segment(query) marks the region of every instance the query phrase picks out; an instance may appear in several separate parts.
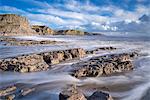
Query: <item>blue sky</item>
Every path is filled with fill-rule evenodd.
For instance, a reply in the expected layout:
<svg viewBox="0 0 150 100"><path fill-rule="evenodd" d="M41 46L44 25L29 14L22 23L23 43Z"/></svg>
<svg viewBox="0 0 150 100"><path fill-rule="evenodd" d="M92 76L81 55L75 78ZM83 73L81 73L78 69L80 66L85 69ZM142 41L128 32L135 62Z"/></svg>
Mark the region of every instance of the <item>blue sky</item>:
<svg viewBox="0 0 150 100"><path fill-rule="evenodd" d="M147 22L145 23L139 21L138 18L145 14L149 16L150 8L150 0L0 0L0 13L13 13L25 16L28 18L31 24L45 25L50 27L54 29L76 29L95 32L106 31L129 31L141 27L141 25L145 25L147 28L144 29L144 32L147 32L150 27L149 27ZM127 28L126 29L122 28L123 27ZM129 28L129 27L133 27L134 28ZM122 26L121 28L120 25L122 25Z"/></svg>

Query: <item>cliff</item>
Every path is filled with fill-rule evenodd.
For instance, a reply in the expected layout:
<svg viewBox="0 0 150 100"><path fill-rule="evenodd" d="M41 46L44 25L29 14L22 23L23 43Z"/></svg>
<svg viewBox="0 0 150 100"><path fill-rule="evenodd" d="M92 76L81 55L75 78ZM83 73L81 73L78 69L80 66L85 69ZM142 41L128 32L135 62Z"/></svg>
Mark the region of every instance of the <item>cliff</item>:
<svg viewBox="0 0 150 100"><path fill-rule="evenodd" d="M33 31L34 30L40 35L51 35L55 34L55 31L50 28L46 26L34 25L32 27Z"/></svg>
<svg viewBox="0 0 150 100"><path fill-rule="evenodd" d="M14 14L0 14L0 36L8 36L23 35L90 35L90 33L82 31L76 30L70 29L72 30L63 30L55 31L48 27L43 25L43 26L38 25L34 25L30 26L28 19L25 17Z"/></svg>
<svg viewBox="0 0 150 100"><path fill-rule="evenodd" d="M77 30L59 30L59 32L58 30L56 34L59 35L88 35L90 33L86 32Z"/></svg>
<svg viewBox="0 0 150 100"><path fill-rule="evenodd" d="M29 23L27 18L17 15L13 14L1 14L0 17L0 35L6 35L4 36L10 35L8 36L13 35L29 35L34 33L36 32L32 30Z"/></svg>

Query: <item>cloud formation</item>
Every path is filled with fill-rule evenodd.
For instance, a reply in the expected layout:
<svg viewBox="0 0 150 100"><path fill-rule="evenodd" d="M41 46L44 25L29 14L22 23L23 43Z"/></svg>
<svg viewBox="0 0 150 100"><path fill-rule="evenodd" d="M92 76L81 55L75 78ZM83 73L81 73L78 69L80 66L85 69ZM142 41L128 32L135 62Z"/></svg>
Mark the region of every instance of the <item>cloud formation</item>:
<svg viewBox="0 0 150 100"><path fill-rule="evenodd" d="M111 31L124 31L128 32L132 31L137 32L146 32L148 33L150 29L149 26L149 22L141 22L138 18L145 14L149 15L150 9L147 5L141 4L143 3L147 1L148 0L136 0L137 4L135 5L133 9L126 9L122 7L118 6L117 6L112 2L108 2L109 5L100 5L102 4L97 5L89 0L87 0L83 2L80 1L82 0L61 0L64 2L60 2L60 0L53 0L56 2L41 1L33 0L15 0L17 3L17 1L32 5L33 6L34 5L35 7L27 7L23 9L15 6L5 5L0 6L0 9L1 13L13 13L20 14L29 18L32 25L33 24L37 24L41 25L43 24L51 27L55 29L78 29L92 32ZM94 0L92 1L96 1L98 0ZM100 3L100 0L99 2L96 3Z"/></svg>

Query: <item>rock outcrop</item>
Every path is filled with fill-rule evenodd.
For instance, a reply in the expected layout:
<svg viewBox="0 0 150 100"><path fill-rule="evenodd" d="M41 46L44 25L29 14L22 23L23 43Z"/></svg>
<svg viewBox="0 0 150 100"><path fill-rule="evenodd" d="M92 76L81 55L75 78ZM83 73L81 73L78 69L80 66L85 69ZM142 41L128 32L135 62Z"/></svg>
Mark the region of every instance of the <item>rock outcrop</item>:
<svg viewBox="0 0 150 100"><path fill-rule="evenodd" d="M113 99L110 94L109 94L105 92L99 91L95 91L91 96L87 97L74 85L73 85L69 87L68 87L61 92L60 92L59 96L59 100L113 100Z"/></svg>
<svg viewBox="0 0 150 100"><path fill-rule="evenodd" d="M138 55L137 52L132 52L130 53L114 54L107 55L95 57L90 59L87 61L77 63L72 65L73 70L71 70L71 75L77 77L77 78L84 77L95 77L103 75L110 75L110 74L122 72L131 70L133 69L133 65L132 60Z"/></svg>
<svg viewBox="0 0 150 100"><path fill-rule="evenodd" d="M75 49L62 50L58 51L52 51L43 53L35 54L24 55L16 57L3 59L0 60L0 70L5 71L9 71L20 72L24 73L25 72L33 72L37 71L48 70L51 65L57 64L63 61L75 59L73 58L80 58L85 56L85 51L83 49L79 48L75 48Z"/></svg>
<svg viewBox="0 0 150 100"><path fill-rule="evenodd" d="M94 92L91 96L89 96L87 100L113 100L113 99L110 94L100 91L98 91Z"/></svg>
<svg viewBox="0 0 150 100"><path fill-rule="evenodd" d="M55 33L55 31L50 28L46 26L34 25L32 25L32 29L36 31L39 35L54 35Z"/></svg>
<svg viewBox="0 0 150 100"><path fill-rule="evenodd" d="M106 50L116 50L117 48L111 46L109 47L101 47L91 50L87 50L86 53L89 54L94 54L99 51Z"/></svg>
<svg viewBox="0 0 150 100"><path fill-rule="evenodd" d="M72 86L70 87L69 87L63 90L59 95L59 100L87 100L82 92L78 90L76 86Z"/></svg>
<svg viewBox="0 0 150 100"><path fill-rule="evenodd" d="M25 88L18 86L20 85L12 85L10 86L5 87L1 89L0 90L0 99L3 100L14 100L19 99L33 92L34 90L35 92L35 88L29 88L23 87Z"/></svg>
<svg viewBox="0 0 150 100"><path fill-rule="evenodd" d="M58 35L88 35L90 33L86 32L77 30L60 30L55 33Z"/></svg>
<svg viewBox="0 0 150 100"><path fill-rule="evenodd" d="M10 36L11 35L31 35L35 33L35 31L31 29L30 25L27 18L17 15L13 14L0 14L0 35Z"/></svg>
<svg viewBox="0 0 150 100"><path fill-rule="evenodd" d="M27 46L38 45L42 45L49 44L62 43L60 42L53 41L47 40L43 40L39 41L33 40L25 40L13 38L9 38L3 37L1 38L0 36L0 42L4 42L4 45L12 45L23 46Z"/></svg>
<svg viewBox="0 0 150 100"><path fill-rule="evenodd" d="M43 59L43 57L39 55L35 54L30 54L32 55L25 55L17 57L4 59L2 60L0 60L0 70L7 71L22 72L31 72L38 71L47 70L49 66L48 65Z"/></svg>

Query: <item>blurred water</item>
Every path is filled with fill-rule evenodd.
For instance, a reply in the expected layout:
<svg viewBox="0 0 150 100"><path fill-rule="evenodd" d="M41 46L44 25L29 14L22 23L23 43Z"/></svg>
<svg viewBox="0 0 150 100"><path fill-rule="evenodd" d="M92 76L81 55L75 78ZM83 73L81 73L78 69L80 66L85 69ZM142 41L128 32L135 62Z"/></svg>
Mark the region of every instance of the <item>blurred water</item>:
<svg viewBox="0 0 150 100"><path fill-rule="evenodd" d="M133 50L139 50L141 54L143 54L144 55L140 57L134 61L135 65L135 70L125 73L123 73L107 77L89 78L81 79L77 79L69 75L67 71L71 64L75 62L79 62L77 60L73 62L68 62L57 65L57 68L51 69L53 70L39 72L29 73L24 74L12 72L0 72L0 87L6 86L10 84L18 83L22 83L30 85L36 88L37 90L31 94L21 99L26 100L42 100L40 99L49 100L58 100L58 95L62 88L68 84L76 83L84 92L85 90L85 94L89 95L90 94L97 89L103 90L108 92L117 100L142 100L141 98L146 94L149 89L150 91L150 56L150 38L148 37L121 37L93 36L35 36L29 37L31 36L26 36L24 37L14 37L20 39L47 40L64 41L67 43L61 43L54 45L32 46L25 47L23 46L4 46L1 42L0 45L0 58L3 58L15 56L22 54L24 54L42 52L53 50L65 49L79 47L86 49L92 49L98 47L109 46L113 46L118 48L120 49L110 52L100 52L99 56L100 55L107 53L116 53ZM149 99L145 99L145 100L149 100L150 98ZM97 55L92 55L95 56Z"/></svg>

